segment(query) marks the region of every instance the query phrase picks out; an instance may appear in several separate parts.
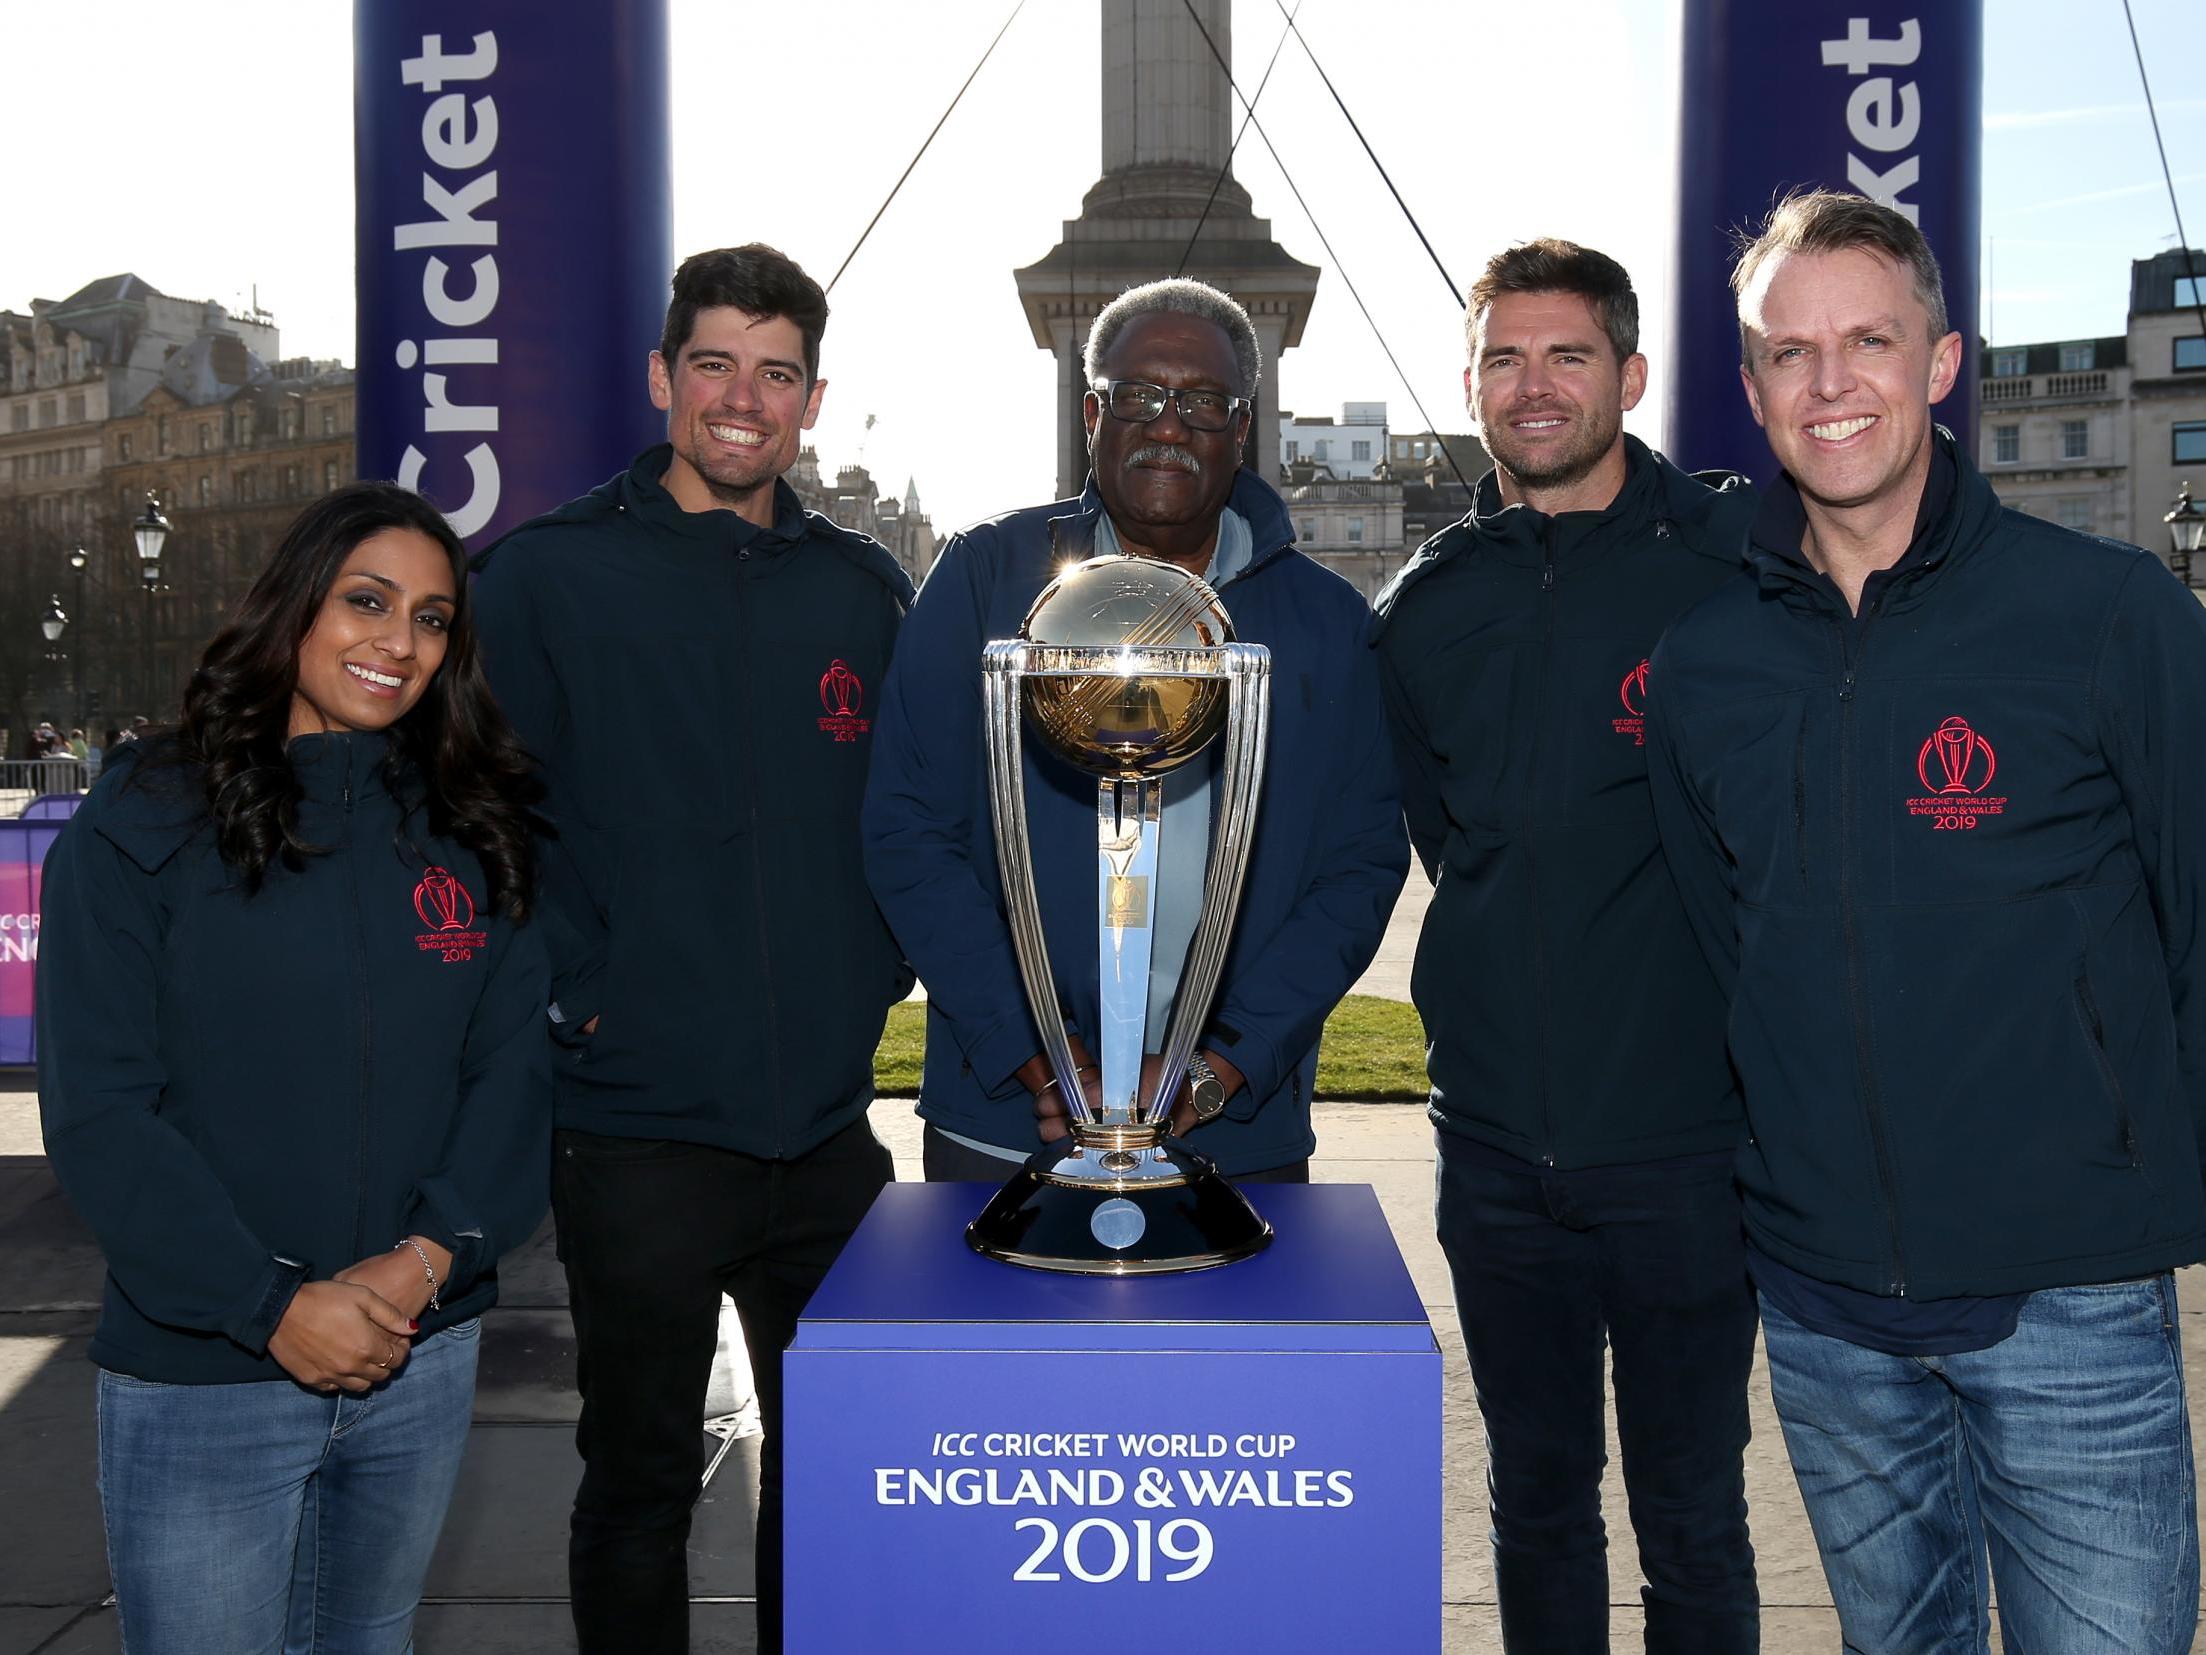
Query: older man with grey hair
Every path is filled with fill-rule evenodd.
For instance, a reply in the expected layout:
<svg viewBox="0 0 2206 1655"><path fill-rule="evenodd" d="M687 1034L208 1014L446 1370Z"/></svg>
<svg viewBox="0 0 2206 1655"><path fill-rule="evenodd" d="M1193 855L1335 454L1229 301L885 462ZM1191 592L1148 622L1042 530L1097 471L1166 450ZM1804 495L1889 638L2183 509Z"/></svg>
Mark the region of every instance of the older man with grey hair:
<svg viewBox="0 0 2206 1655"><path fill-rule="evenodd" d="M1132 288L1102 310L1090 332L1084 412L1092 474L1081 497L1025 509L962 531L945 545L904 628L881 698L863 826L868 874L878 902L931 997L921 1102L928 1178L1000 1181L1067 1126L1020 983L998 878L983 755L980 661L988 641L1014 636L1037 594L1063 563L1114 552L1165 560L1205 578L1219 593L1241 638L1272 650L1271 778L1259 810L1246 887L1219 991L1181 1089L1174 1125L1233 1177L1306 1181L1317 1048L1325 1018L1373 956L1408 863L1363 598L1300 551L1286 503L1267 481L1241 466L1262 364L1253 326L1239 303L1201 282L1174 279ZM1025 781L1049 954L1080 1062L1098 1041L1093 782L1030 742ZM1176 772L1164 806L1150 1030L1152 1058L1193 928L1213 791L1205 754Z"/></svg>

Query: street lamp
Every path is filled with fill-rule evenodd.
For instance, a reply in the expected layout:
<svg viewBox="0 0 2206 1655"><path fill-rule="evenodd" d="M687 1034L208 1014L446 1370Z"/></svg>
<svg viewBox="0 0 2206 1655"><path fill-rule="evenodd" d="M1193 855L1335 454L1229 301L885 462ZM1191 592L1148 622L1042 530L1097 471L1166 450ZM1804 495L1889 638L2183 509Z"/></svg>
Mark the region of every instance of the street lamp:
<svg viewBox="0 0 2206 1655"><path fill-rule="evenodd" d="M154 660L154 595L160 583L160 560L171 526L160 510L154 495L150 491L146 494L144 509L131 526L147 598L145 614L145 658L148 716L156 699L156 674Z"/></svg>
<svg viewBox="0 0 2206 1655"><path fill-rule="evenodd" d="M59 604L58 595L52 595L49 601L49 605L40 622L41 631L49 644L58 642L68 625L69 617Z"/></svg>
<svg viewBox="0 0 2206 1655"><path fill-rule="evenodd" d="M91 676L87 659L86 609L86 584L89 554L81 542L70 553L67 561L75 576L79 631L77 641L71 651L71 678L76 709L76 724L94 735L88 691Z"/></svg>
<svg viewBox="0 0 2206 1655"><path fill-rule="evenodd" d="M2192 557L2206 546L2206 509L2194 503L2189 487L2186 482L2180 485L2180 492L2174 507L2163 519L2169 529L2172 545L2171 566L2186 585L2190 584Z"/></svg>

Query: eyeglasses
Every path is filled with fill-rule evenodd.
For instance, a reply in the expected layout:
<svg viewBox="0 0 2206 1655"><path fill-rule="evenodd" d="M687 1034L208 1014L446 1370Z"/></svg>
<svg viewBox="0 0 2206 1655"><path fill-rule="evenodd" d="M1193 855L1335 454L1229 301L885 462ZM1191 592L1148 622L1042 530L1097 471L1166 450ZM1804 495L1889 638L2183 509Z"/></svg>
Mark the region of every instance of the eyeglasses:
<svg viewBox="0 0 2206 1655"><path fill-rule="evenodd" d="M1161 417L1168 405L1175 407L1181 423L1193 430L1212 432L1227 429L1236 414L1252 407L1249 399L1209 390L1173 390L1140 381L1100 381L1092 390L1112 418L1145 425Z"/></svg>

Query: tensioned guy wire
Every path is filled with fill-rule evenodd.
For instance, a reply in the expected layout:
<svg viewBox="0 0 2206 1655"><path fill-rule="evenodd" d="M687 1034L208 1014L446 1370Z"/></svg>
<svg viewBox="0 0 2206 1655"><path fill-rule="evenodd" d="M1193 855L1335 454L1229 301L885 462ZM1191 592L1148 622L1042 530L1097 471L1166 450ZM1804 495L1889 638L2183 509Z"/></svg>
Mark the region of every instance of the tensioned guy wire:
<svg viewBox="0 0 2206 1655"><path fill-rule="evenodd" d="M1288 32L1292 33L1331 96L1441 276L1459 310L1464 306L1463 296L1356 121L1295 22L1294 14L1287 12L1282 0L1274 0L1286 18Z"/></svg>
<svg viewBox="0 0 2206 1655"><path fill-rule="evenodd" d="M2202 335L2206 335L2206 289L2202 289L2197 263L2181 218L2178 199L2161 132L2129 0L2121 0L2140 76L2140 80L2175 221L2178 240L2184 252L2186 272L2191 281L2194 301L2200 320Z"/></svg>
<svg viewBox="0 0 2206 1655"><path fill-rule="evenodd" d="M823 290L830 293L871 233L970 86L1025 4L1025 0L1016 0L1011 12L920 146Z"/></svg>
<svg viewBox="0 0 2206 1655"><path fill-rule="evenodd" d="M1438 428L1411 383L1325 233L1246 98L1232 78L1231 69L1190 1L1183 0L1184 7L1236 96L1248 111L1248 124L1254 127L1318 238L1336 273L1345 285L1424 424L1425 429L1438 436ZM1469 492L1472 486L1464 476L1449 444L1438 444L1460 484Z"/></svg>
<svg viewBox="0 0 2206 1655"><path fill-rule="evenodd" d="M1214 181L1204 207L1184 249L1174 272L1175 277L1183 276L1222 185L1230 175L1233 158L1253 116L1254 102L1260 101L1288 36L1284 30L1275 46L1246 114ZM1287 17L1290 30L1293 23L1293 13ZM1303 0L1297 0L1296 11L1300 9Z"/></svg>

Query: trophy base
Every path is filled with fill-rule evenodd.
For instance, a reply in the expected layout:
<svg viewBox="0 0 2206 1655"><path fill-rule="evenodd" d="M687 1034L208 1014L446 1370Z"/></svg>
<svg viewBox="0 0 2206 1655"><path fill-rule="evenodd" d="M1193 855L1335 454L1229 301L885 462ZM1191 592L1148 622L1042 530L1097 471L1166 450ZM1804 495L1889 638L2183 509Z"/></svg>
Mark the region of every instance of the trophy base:
<svg viewBox="0 0 2206 1655"><path fill-rule="evenodd" d="M1168 1178L1084 1179L1052 1175L1067 1160L1063 1150L1045 1150L1003 1186L965 1230L969 1246L985 1256L1027 1268L1067 1273L1118 1276L1187 1272L1220 1267L1262 1251L1273 1238L1272 1227L1206 1158L1168 1142L1158 1152L1180 1175Z"/></svg>

